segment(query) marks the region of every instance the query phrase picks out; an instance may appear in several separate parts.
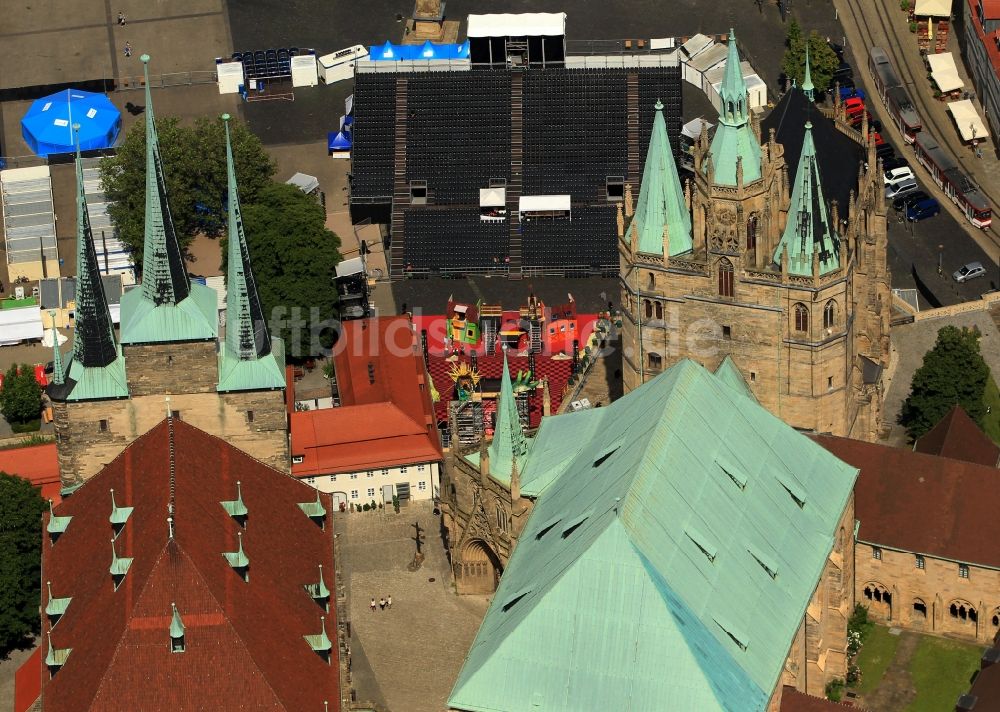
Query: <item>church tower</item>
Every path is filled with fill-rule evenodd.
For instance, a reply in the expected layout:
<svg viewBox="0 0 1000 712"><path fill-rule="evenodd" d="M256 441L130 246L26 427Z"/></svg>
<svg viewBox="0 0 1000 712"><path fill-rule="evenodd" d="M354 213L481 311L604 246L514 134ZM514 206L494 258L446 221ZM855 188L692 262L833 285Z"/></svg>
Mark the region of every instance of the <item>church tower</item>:
<svg viewBox="0 0 1000 712"><path fill-rule="evenodd" d="M61 476L64 487L73 487L97 472L164 417L167 397L173 416L220 437L273 467L288 471L287 419L284 402L283 342L269 337L250 263L241 217L227 124L229 243L226 337L219 340L218 298L214 290L190 280L171 218L147 76L146 87L146 201L142 282L122 296L120 346L116 343L94 249L78 156L78 252L77 303L73 353L63 377L56 377L48 392L53 404ZM148 76L149 56L141 57Z"/></svg>
<svg viewBox="0 0 1000 712"><path fill-rule="evenodd" d="M654 123L636 209L631 209L629 189L618 222L623 315L623 375L627 392L683 358L691 358L714 370L727 360L739 370L756 399L794 427L868 439L876 437L881 410L881 370L888 360L889 277L886 265L885 205L873 143L866 146L869 167L861 171L842 218L838 203L825 198L812 121L828 122L802 92L792 91L802 111L802 145L794 164L794 177L773 129L764 142L758 120L751 110L734 35L730 33L719 120L711 142L704 130L694 147L694 176L682 189L659 111ZM844 142L849 132L825 124L824 128ZM805 91L813 92L807 61Z"/></svg>

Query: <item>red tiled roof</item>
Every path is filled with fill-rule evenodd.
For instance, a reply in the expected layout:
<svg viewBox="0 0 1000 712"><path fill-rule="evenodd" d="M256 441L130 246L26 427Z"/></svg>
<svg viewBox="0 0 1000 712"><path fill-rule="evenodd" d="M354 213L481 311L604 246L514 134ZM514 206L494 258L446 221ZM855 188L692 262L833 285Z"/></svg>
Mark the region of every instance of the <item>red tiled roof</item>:
<svg viewBox="0 0 1000 712"><path fill-rule="evenodd" d="M982 4L985 19L1000 19L1000 0L980 0ZM975 9L976 7L975 0L973 0L972 8L975 16Z"/></svg>
<svg viewBox="0 0 1000 712"><path fill-rule="evenodd" d="M442 455L426 373L412 325L408 318L402 316L348 321L335 348L334 361L341 407L291 413L291 434L292 456L303 457L303 463L292 463L292 474L301 477L439 461Z"/></svg>
<svg viewBox="0 0 1000 712"><path fill-rule="evenodd" d="M1000 473L996 468L855 440L826 436L816 436L816 440L838 458L861 470L855 486L855 516L860 522L858 538L863 541L901 550L1000 568L1000 549L995 545L1000 538L1000 518L996 517L995 504L1000 498Z"/></svg>
<svg viewBox="0 0 1000 712"><path fill-rule="evenodd" d="M27 479L40 490L43 498L52 500L57 505L61 500L61 487L55 442L47 444L0 450L0 471Z"/></svg>
<svg viewBox="0 0 1000 712"><path fill-rule="evenodd" d="M73 649L65 665L44 686L42 694L45 712L132 709L206 710L210 709L322 710L326 700L332 711L340 707L335 611L325 612L302 587L318 580L318 565L323 563L325 583L333 589L334 573L328 514L324 533L296 504L315 500L316 490L255 460L221 440L175 420L175 537L168 538L167 514L171 488L168 428L165 421L144 435L57 508L56 516L73 516L67 530L53 545L47 537L43 549L43 580L51 580L53 596L73 598L67 612L50 631L54 647ZM117 506L135 508L116 541L117 555L134 559L122 584L115 591L109 571L111 559L110 493L114 488ZM308 646L302 635L320 633L320 615L327 616L326 630L334 644L330 666ZM184 653L171 653L169 635L171 602L175 602L186 628ZM244 530L224 511L219 501L235 499L238 479L249 514ZM238 549L238 530L250 562L248 583L230 568L222 553ZM43 616L42 656L47 650L48 620ZM324 505L329 513L333 503L324 495ZM48 600L43 586L43 609Z"/></svg>
<svg viewBox="0 0 1000 712"><path fill-rule="evenodd" d="M293 465L293 474L300 476L340 473L438 461L442 456L436 445L437 435L425 425L421 426L392 403L369 404L291 413L292 450L293 456L302 456L304 461Z"/></svg>
<svg viewBox="0 0 1000 712"><path fill-rule="evenodd" d="M847 706L839 703L835 703L826 699L809 695L787 685L783 687L781 701L780 712L846 712Z"/></svg>
<svg viewBox="0 0 1000 712"><path fill-rule="evenodd" d="M41 688L41 648L39 647L22 663L15 673L14 688L14 712L26 712L39 697Z"/></svg>
<svg viewBox="0 0 1000 712"><path fill-rule="evenodd" d="M961 406L955 405L943 419L914 443L914 451L996 467L1000 461L1000 449L977 425Z"/></svg>

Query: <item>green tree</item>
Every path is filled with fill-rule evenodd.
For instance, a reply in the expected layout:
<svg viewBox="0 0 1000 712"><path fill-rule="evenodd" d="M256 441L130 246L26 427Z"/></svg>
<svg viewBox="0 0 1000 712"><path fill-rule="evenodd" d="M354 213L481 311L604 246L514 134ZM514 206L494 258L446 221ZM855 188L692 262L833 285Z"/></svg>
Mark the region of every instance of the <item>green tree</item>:
<svg viewBox="0 0 1000 712"><path fill-rule="evenodd" d="M256 203L243 206L244 227L265 315L269 323L272 336L281 336L285 341L288 360L296 360L317 355L333 341L333 321L337 316L337 298L333 283L336 265L341 260L339 238L325 227L325 211L315 199L294 186L272 183L259 192Z"/></svg>
<svg viewBox="0 0 1000 712"><path fill-rule="evenodd" d="M0 657L10 650L26 642L31 635L39 632L40 564L42 536L41 517L46 505L37 491L27 480L0 472Z"/></svg>
<svg viewBox="0 0 1000 712"><path fill-rule="evenodd" d="M910 393L902 407L899 422L906 427L909 438L915 440L932 428L956 404L961 405L975 422L982 426L985 415L984 394L990 371L981 354L978 329L962 328L947 326L939 330L935 346L925 354L922 364L913 375Z"/></svg>
<svg viewBox="0 0 1000 712"><path fill-rule="evenodd" d="M806 38L797 22L793 20L790 24L786 36L786 49L782 61L782 69L790 81L794 79L800 87L804 78L806 42L809 47L810 69L811 78L816 91L821 92L830 88L833 74L839 65L839 58L824 39L814 30Z"/></svg>
<svg viewBox="0 0 1000 712"><path fill-rule="evenodd" d="M22 424L38 419L41 412L41 389L34 376L34 369L26 364L19 365L15 364L9 368L4 377L3 386L0 390L0 412L7 421L12 424Z"/></svg>
<svg viewBox="0 0 1000 712"><path fill-rule="evenodd" d="M186 247L198 231L213 237L219 235L225 224L224 202L227 185L224 128L221 119L202 117L192 126L183 125L176 117L160 117L155 119L171 215L182 247ZM138 122L130 129L115 155L101 160L101 171L103 188L109 202L108 211L119 237L130 251L137 266L141 268L145 211L146 147L144 122ZM246 203L253 202L261 190L269 184L277 168L260 141L243 123L235 120L230 122L235 164L241 199Z"/></svg>

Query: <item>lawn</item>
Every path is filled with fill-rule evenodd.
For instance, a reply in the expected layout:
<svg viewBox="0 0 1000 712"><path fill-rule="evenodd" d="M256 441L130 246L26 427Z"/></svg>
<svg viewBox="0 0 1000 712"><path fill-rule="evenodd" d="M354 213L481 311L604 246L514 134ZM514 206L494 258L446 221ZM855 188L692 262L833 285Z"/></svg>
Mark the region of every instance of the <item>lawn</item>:
<svg viewBox="0 0 1000 712"><path fill-rule="evenodd" d="M879 685L886 670L894 658L900 639L899 635L890 635L887 627L880 625L874 625L858 655L857 663L861 671L861 681L856 689L862 694L870 693Z"/></svg>
<svg viewBox="0 0 1000 712"><path fill-rule="evenodd" d="M910 662L909 669L916 692L916 699L906 708L906 712L936 712L953 709L958 696L969 688L973 674L978 669L983 647L930 636L922 636Z"/></svg>
<svg viewBox="0 0 1000 712"><path fill-rule="evenodd" d="M991 411L984 417L984 430L989 437L996 443L1000 444L1000 391L991 375L988 379L986 385L983 398L984 403Z"/></svg>

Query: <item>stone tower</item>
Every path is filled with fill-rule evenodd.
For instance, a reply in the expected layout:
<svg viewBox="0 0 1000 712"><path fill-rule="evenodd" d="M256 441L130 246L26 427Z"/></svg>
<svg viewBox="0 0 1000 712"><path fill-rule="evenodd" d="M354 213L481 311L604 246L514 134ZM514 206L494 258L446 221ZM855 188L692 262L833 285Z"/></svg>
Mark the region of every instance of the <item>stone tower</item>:
<svg viewBox="0 0 1000 712"><path fill-rule="evenodd" d="M712 143L704 131L694 147L694 178L682 189L673 161L661 110L655 119L636 209L630 205L630 189L618 219L623 317L624 382L627 392L683 358L691 358L714 370L729 355L760 403L795 427L871 440L878 431L882 400L881 369L887 364L890 297L886 255L887 237L883 189L873 143L867 144L868 160L843 216L838 205L825 200L811 123L807 123L793 181L783 149L773 133L762 143L759 123L750 110L733 34L720 95L723 104Z"/></svg>
<svg viewBox="0 0 1000 712"><path fill-rule="evenodd" d="M227 333L219 340L216 291L190 280L170 215L148 81L146 85L146 204L142 284L122 296L120 346L116 341L102 287L89 221L78 156L78 281L74 350L67 368L54 376L49 392L53 405L60 471L64 487L76 486L120 454L126 446L162 420L169 408L174 416L225 440L273 467L288 471L287 418L284 403L283 343L269 336L253 276L242 223L227 124L229 238L227 288ZM148 73L148 55L141 57Z"/></svg>

